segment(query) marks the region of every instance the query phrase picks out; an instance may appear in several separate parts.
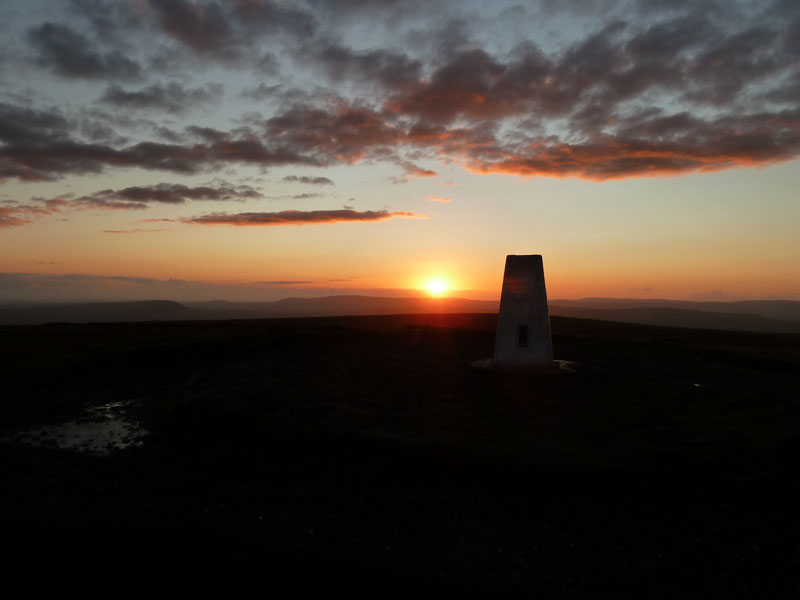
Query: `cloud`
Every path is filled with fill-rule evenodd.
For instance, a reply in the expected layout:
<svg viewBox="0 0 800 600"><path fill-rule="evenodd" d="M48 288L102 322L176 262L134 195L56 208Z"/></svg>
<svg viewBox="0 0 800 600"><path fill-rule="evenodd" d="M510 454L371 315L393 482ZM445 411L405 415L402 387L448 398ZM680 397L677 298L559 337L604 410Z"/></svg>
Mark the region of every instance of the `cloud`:
<svg viewBox="0 0 800 600"><path fill-rule="evenodd" d="M305 61L310 60L319 65L332 81L339 82L346 78L364 83L375 84L388 89L401 89L414 84L418 81L422 72L422 63L400 52L382 49L374 49L363 51L357 51L335 42L323 41L310 49L307 45L299 58Z"/></svg>
<svg viewBox="0 0 800 600"><path fill-rule="evenodd" d="M234 35L225 13L220 5L216 3L198 3L181 0L149 0L147 3L151 9L155 19L165 32L183 44L198 52L208 52L216 50L223 46Z"/></svg>
<svg viewBox="0 0 800 600"><path fill-rule="evenodd" d="M299 154L282 140L270 141L244 129L233 132L222 132L208 128L192 127L186 130L187 143L165 143L146 141L119 147L114 145L83 141L76 136L76 124L67 120L59 111L30 109L0 103L0 171L0 179L13 177L28 181L52 180L70 174L98 173L109 167L135 167L150 170L162 170L185 174L190 174L213 169L225 164L244 163L263 166L294 165L318 166L323 158Z"/></svg>
<svg viewBox="0 0 800 600"><path fill-rule="evenodd" d="M343 163L353 163L371 156L378 156L377 152L386 147L390 148L403 142L404 132L386 120L380 113L365 106L351 104L340 100L331 106L317 107L301 102L264 122L264 132L269 138L281 140L286 148L298 155L322 164ZM387 157L391 158L395 155L390 152Z"/></svg>
<svg viewBox="0 0 800 600"><path fill-rule="evenodd" d="M396 94L385 106L392 112L399 115L411 115L430 122L449 122L460 116L473 117L486 117L503 115L514 111L518 108L506 98L493 99L490 95L506 68L483 50L478 49L469 51L457 56L447 64L437 69L429 80L418 82L408 93Z"/></svg>
<svg viewBox="0 0 800 600"><path fill-rule="evenodd" d="M38 63L64 77L94 79L132 79L141 76L141 66L117 50L103 52L94 47L86 36L66 26L50 23L45 23L28 31L28 39L38 52Z"/></svg>
<svg viewBox="0 0 800 600"><path fill-rule="evenodd" d="M54 202L43 205L33 204L24 204L14 201L6 201L4 206L0 206L0 228L5 228L16 227L29 224L34 222L35 218L59 212L60 206L60 202Z"/></svg>
<svg viewBox="0 0 800 600"><path fill-rule="evenodd" d="M284 34L305 39L313 34L316 24L312 15L293 6L280 4L269 0L234 2L198 2L187 0L145 0L148 16L169 36L188 49L207 58L214 58L224 61L236 61L250 57L255 44L266 35L279 36Z"/></svg>
<svg viewBox="0 0 800 600"><path fill-rule="evenodd" d="M428 195L430 196L426 196L426 200L430 201L431 202L446 203L450 203L452 198L440 196L436 196Z"/></svg>
<svg viewBox="0 0 800 600"><path fill-rule="evenodd" d="M334 182L330 179L326 177L318 176L314 177L308 176L297 176L291 175L283 178L282 181L287 182L295 182L314 185L334 185Z"/></svg>
<svg viewBox="0 0 800 600"><path fill-rule="evenodd" d="M196 88L186 88L175 82L164 85L154 84L136 91L127 91L116 85L109 86L100 100L103 102L127 109L150 110L158 110L175 114L182 113L201 105L219 102L223 95L223 87L218 84L209 84L205 86Z"/></svg>
<svg viewBox="0 0 800 600"><path fill-rule="evenodd" d="M148 186L133 186L118 190L108 189L77 197L31 198L32 204L23 204L12 201L6 201L5 206L0 206L0 228L21 226L32 223L38 218L68 211L93 210L142 210L147 208L150 203L179 205L189 201L238 201L263 198L262 194L248 185L240 185L236 186L220 180L207 185L191 186L164 183ZM160 229L135 229L133 230L104 230L108 233L134 233L156 231L165 231ZM146 219L142 222L171 222L173 219Z"/></svg>
<svg viewBox="0 0 800 600"><path fill-rule="evenodd" d="M436 171L422 168L409 161L402 159L396 161L404 170L406 177L435 177L439 175Z"/></svg>
<svg viewBox="0 0 800 600"><path fill-rule="evenodd" d="M276 96L282 91L282 86L278 84L269 85L261 83L255 87L246 88L240 93L240 97L256 101L259 101Z"/></svg>
<svg viewBox="0 0 800 600"><path fill-rule="evenodd" d="M286 200L300 200L316 198L323 197L323 194L315 193L299 193L301 194L287 195L282 195L268 196L265 198L271 201Z"/></svg>
<svg viewBox="0 0 800 600"><path fill-rule="evenodd" d="M524 37L502 45L481 37L480 23L442 18L443 26L433 26L398 2L368 6L356 0L342 7L334 27L328 25L335 4L312 1L315 13L277 2L204 2L184 0L143 0L135 4L140 23L126 40L132 48L144 41L163 49L158 37L143 32L154 23L181 61L186 53L252 67L264 57L300 56L292 86L270 79L241 94L264 100L266 114L243 114L230 131L195 125L177 129L158 122L161 137L147 139L137 128L133 142L115 131L126 126L110 117L82 120L64 109L0 105L0 178L42 181L127 167L187 174L205 173L234 165L315 167L378 162L400 165L407 177L437 175L424 161L455 163L473 172L594 179L672 175L769 164L800 157L800 101L794 91L800 87L800 13L793 2L766 3L757 9L746 3L639 3L608 2L562 43L542 46ZM106 50L126 30L117 26L106 39L99 33L104 14L89 0L80 0L81 10L96 30L91 38L68 26L45 23L29 30L28 38L45 66L70 77L129 78L141 73L119 46ZM110 84L101 100L109 105L178 114L185 108L219 101L220 87L153 83L137 89ZM337 35L348 27L357 28L365 11L401 21L384 46L356 47L353 35ZM554 2L542 5L539 15L552 20L590 10L575 0L556 10ZM336 80L335 90L303 79L309 64ZM423 40L438 32L445 37L411 47L407 40ZM323 186L307 176L284 180ZM446 18L449 8L437 7Z"/></svg>
<svg viewBox="0 0 800 600"><path fill-rule="evenodd" d="M140 12L131 9L133 3L114 0L68 0L69 8L72 13L81 17L88 22L93 33L103 42L121 44L131 32L140 29L143 25Z"/></svg>
<svg viewBox="0 0 800 600"><path fill-rule="evenodd" d="M620 126L615 135L605 135L572 144L555 141L545 141L518 147L500 148L488 158L475 153L467 166L477 173L502 173L529 176L579 177L600 180L639 176L658 176L723 170L738 166L756 166L793 159L800 153L800 109L775 113L755 113L705 120L686 114L632 118Z"/></svg>
<svg viewBox="0 0 800 600"><path fill-rule="evenodd" d="M9 207L0 207L0 228L7 228L21 226L32 222L31 220L24 217L24 211Z"/></svg>
<svg viewBox="0 0 800 600"><path fill-rule="evenodd" d="M320 224L344 222L371 222L385 220L398 217L411 218L427 218L422 215L411 212L367 211L360 212L352 210L343 209L341 210L327 210L307 211L289 210L277 212L242 213L236 214L214 213L202 216L183 219L185 223L208 225L264 226Z"/></svg>
<svg viewBox="0 0 800 600"><path fill-rule="evenodd" d="M258 281L254 282L255 284L276 285L291 285L308 284L315 283L314 281L302 280L277 280L273 281Z"/></svg>
<svg viewBox="0 0 800 600"><path fill-rule="evenodd" d="M20 107L5 103L0 103L0 140L4 141L4 146L10 146L26 144L33 146L40 146L50 141L63 139L74 126L60 113L54 110L46 111Z"/></svg>
<svg viewBox="0 0 800 600"><path fill-rule="evenodd" d="M250 186L242 185L235 186L222 180L209 185L191 186L164 183L147 186L133 186L118 190L108 189L77 197L32 198L40 204L14 208L17 212L25 211L29 214L47 215L67 210L144 210L150 203L179 205L191 201L238 201L263 198L262 194ZM169 219L151 219L147 222L169 221ZM30 222L26 220L18 224Z"/></svg>
<svg viewBox="0 0 800 600"><path fill-rule="evenodd" d="M350 163L366 159L398 161L398 153L405 147L421 149L445 160L457 159L469 170L480 173L501 173L530 176L576 177L600 180L624 177L663 175L720 170L740 166L762 165L791 159L800 154L800 108L771 112L747 112L702 118L688 113L664 114L658 109L631 113L624 118L617 118L612 129L595 131L593 124L565 140L553 135L541 135L500 137L488 126L467 127L417 123L404 130L399 123L383 119L380 113L361 107L338 106L328 110L301 105L267 121L266 130L288 144L294 154L325 164L344 161Z"/></svg>
<svg viewBox="0 0 800 600"><path fill-rule="evenodd" d="M118 234L141 233L159 232L168 231L167 229L132 229L128 230L103 230L104 233Z"/></svg>
<svg viewBox="0 0 800 600"><path fill-rule="evenodd" d="M235 186L226 182L219 182L213 185L193 186L163 183L147 186L133 186L118 190L109 189L96 192L90 195L79 197L72 201L72 205L83 205L87 207L102 207L111 203L135 203L144 204L151 203L174 204L182 204L188 201L221 201L257 199L262 198L262 194L250 186L244 185Z"/></svg>
<svg viewBox="0 0 800 600"><path fill-rule="evenodd" d="M427 3L420 0L307 0L314 8L325 10L331 16L338 16L348 19L359 16L363 16L365 12L371 17L375 16L380 13L385 13L390 16L396 16L404 10L409 11L416 11L425 7Z"/></svg>

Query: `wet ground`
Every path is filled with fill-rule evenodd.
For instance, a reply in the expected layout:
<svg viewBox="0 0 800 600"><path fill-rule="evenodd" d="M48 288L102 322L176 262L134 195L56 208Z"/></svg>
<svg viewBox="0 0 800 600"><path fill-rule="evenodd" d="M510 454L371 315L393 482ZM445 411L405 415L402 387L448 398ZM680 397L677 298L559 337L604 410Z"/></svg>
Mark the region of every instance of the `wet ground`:
<svg viewBox="0 0 800 600"><path fill-rule="evenodd" d="M800 444L800 336L683 330L553 318L555 356L569 361L572 371L557 375L476 369L472 364L492 354L494 320L490 315L304 319L277 321L18 327L0 328L0 371L6 388L0 405L0 523L17 567L118 570L131 574L168 567L171 577L243 571L296 589L361 584L387 590L426 586L487 591L516 588L550 597L796 597L800 590L800 527L796 484Z"/></svg>
<svg viewBox="0 0 800 600"><path fill-rule="evenodd" d="M141 422L129 413L132 402L128 402L111 402L87 408L84 414L77 419L11 432L0 438L0 442L12 445L22 444L40 448L53 448L86 453L96 456L107 456L115 452L133 447L141 446L148 432Z"/></svg>

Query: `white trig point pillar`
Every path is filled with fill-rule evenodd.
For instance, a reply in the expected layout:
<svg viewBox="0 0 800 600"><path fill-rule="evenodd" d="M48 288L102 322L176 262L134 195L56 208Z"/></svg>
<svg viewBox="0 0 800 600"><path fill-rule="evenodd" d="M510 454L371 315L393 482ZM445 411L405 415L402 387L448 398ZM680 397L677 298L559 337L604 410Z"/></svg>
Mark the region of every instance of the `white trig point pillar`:
<svg viewBox="0 0 800 600"><path fill-rule="evenodd" d="M506 259L493 362L496 367L521 367L525 366L550 367L554 365L542 255L508 255Z"/></svg>

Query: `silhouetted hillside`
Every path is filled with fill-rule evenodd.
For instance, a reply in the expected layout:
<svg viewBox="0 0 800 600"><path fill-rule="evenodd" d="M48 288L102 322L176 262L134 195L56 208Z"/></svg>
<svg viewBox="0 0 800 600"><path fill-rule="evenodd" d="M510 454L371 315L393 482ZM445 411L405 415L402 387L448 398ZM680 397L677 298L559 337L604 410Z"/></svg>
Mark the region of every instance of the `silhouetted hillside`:
<svg viewBox="0 0 800 600"><path fill-rule="evenodd" d="M788 300L757 300L718 302L703 302L657 299L597 298L584 298L575 300L564 300L560 299L550 300L551 310L553 306L577 308L610 309L616 310L664 308L719 313L750 315L779 320L800 322L800 302Z"/></svg>
<svg viewBox="0 0 800 600"><path fill-rule="evenodd" d="M187 307L177 302L160 300L150 301L81 303L26 305L0 305L0 324L39 324L53 322L85 323L90 322L122 322L145 321L180 320L192 317L191 312Z"/></svg>
<svg viewBox="0 0 800 600"><path fill-rule="evenodd" d="M370 315L419 314L497 313L500 302L452 298L434 298L428 297L404 298L341 295L315 298L292 297L272 302L232 302L221 300L180 304L176 302L159 301L0 306L0 324L41 324L51 322L113 322L183 320L215 320ZM762 332L800 332L800 301L782 301L694 302L684 301L599 298L550 301L550 314L556 316L688 328Z"/></svg>
<svg viewBox="0 0 800 600"><path fill-rule="evenodd" d="M218 316L209 318L250 318L363 315L412 314L481 313L493 313L498 311L500 302L450 298L432 298L428 297L404 298L379 297L352 295L341 295L315 298L305 298L291 297L273 302L251 303L237 303L216 301L186 304L192 308L204 311L210 315L215 312Z"/></svg>
<svg viewBox="0 0 800 600"><path fill-rule="evenodd" d="M580 305L563 305L556 303L550 303L550 314L556 316L664 326L704 329L763 332L800 332L800 323L767 318L754 314L726 312L715 312L708 310L694 310L679 308L655 307L603 308L588 307Z"/></svg>

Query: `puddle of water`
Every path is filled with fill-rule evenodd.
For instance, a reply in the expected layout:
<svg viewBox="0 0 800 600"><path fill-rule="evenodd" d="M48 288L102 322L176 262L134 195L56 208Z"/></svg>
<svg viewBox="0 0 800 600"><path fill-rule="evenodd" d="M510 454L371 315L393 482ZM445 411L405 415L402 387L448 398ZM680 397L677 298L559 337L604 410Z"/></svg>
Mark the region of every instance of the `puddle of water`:
<svg viewBox="0 0 800 600"><path fill-rule="evenodd" d="M127 403L121 402L112 402L88 409L86 418L25 430L4 438L5 442L24 444L36 446L53 446L63 449L84 452L98 456L107 456L113 452L143 445L143 439L148 433L140 422L125 414Z"/></svg>

